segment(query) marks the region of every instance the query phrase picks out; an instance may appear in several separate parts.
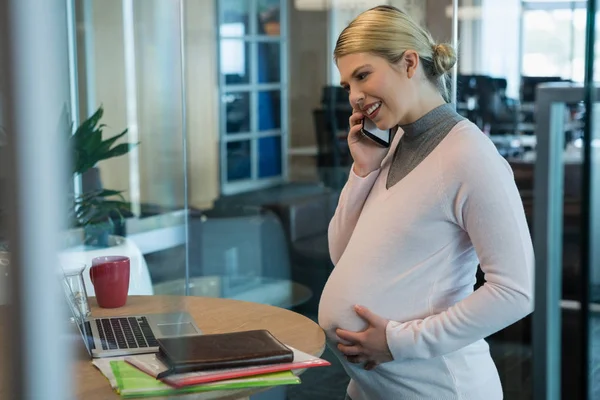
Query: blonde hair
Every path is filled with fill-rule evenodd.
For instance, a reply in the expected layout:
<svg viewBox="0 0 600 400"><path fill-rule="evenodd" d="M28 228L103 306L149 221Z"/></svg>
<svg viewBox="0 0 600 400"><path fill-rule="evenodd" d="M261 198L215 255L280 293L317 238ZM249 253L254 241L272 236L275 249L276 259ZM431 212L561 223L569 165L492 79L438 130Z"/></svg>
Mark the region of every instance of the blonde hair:
<svg viewBox="0 0 600 400"><path fill-rule="evenodd" d="M365 52L379 56L394 64L400 61L406 50L413 50L417 52L428 80L436 86L446 101L449 102L448 83L449 85L448 73L455 64L457 59L455 50L451 45L444 43L436 44L430 34L411 19L406 13L392 6L377 6L362 13L353 20L341 33L337 41L334 53L334 59L337 63L339 58L349 54Z"/></svg>

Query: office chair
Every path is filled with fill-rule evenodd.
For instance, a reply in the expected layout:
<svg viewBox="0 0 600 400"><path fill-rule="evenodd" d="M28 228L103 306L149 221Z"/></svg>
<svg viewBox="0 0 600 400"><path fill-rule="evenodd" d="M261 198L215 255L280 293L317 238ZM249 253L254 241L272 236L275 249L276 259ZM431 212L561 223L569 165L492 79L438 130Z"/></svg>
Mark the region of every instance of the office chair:
<svg viewBox="0 0 600 400"><path fill-rule="evenodd" d="M320 179L326 186L334 188L341 188L347 179L349 167L352 162L352 160L346 139L337 137L337 133L341 130L347 131L349 128L348 124L349 112L346 110L334 107L324 107L313 110L313 119L317 145L317 169Z"/></svg>
<svg viewBox="0 0 600 400"><path fill-rule="evenodd" d="M350 158L349 150L346 142L338 138L336 133L340 130L348 130L348 117L344 111L338 110L333 110L333 119L330 110L321 108L313 110L313 119L318 151L317 156L317 167L335 167L349 164ZM338 120L334 122L333 124L333 120Z"/></svg>
<svg viewBox="0 0 600 400"><path fill-rule="evenodd" d="M326 106L332 105L350 108L349 101L349 96L348 92L339 86L328 86L330 85L322 87L321 100L321 105L325 107Z"/></svg>
<svg viewBox="0 0 600 400"><path fill-rule="evenodd" d="M492 87L492 91L490 95L489 112L490 134L513 134L517 131L519 122L518 101L506 96L507 80L504 78L491 78Z"/></svg>
<svg viewBox="0 0 600 400"><path fill-rule="evenodd" d="M460 108L461 114L470 120L483 130L485 126L491 122L490 107L495 89L492 77L484 75L457 75L457 100L462 108Z"/></svg>
<svg viewBox="0 0 600 400"><path fill-rule="evenodd" d="M535 104L536 98L536 89L539 84L554 82L570 82L572 81L556 76L522 76L520 86L520 100L522 105L531 105ZM535 113L531 106L531 109L523 113L523 122L534 123L535 121Z"/></svg>
<svg viewBox="0 0 600 400"><path fill-rule="evenodd" d="M522 103L535 103L536 97L536 86L542 83L559 82L571 82L571 80L564 79L560 77L556 76L521 76L520 93L520 98Z"/></svg>

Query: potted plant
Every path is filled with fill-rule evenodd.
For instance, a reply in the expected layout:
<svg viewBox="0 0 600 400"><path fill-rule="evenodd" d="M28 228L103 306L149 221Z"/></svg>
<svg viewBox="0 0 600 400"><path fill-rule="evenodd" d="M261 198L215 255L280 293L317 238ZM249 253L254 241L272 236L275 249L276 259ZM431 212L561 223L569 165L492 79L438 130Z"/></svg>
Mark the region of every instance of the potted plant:
<svg viewBox="0 0 600 400"><path fill-rule="evenodd" d="M130 204L124 199L122 190L103 188L100 182L97 164L101 161L121 156L129 152L137 143L125 143L117 144L116 142L127 134L127 129L118 134L103 140L103 129L107 126L101 123L104 111L101 105L94 114L80 124L73 134L69 136L69 146L72 156L72 173L74 177L80 176L84 182L82 193L72 196L72 200L69 214L70 226L84 229L84 244L88 246L101 247L108 246L109 235L119 232L119 227L123 225L124 215L130 215ZM95 176L97 184L84 184Z"/></svg>
<svg viewBox="0 0 600 400"><path fill-rule="evenodd" d="M71 154L72 164L69 172L74 177L80 176L86 181L86 175L98 175L97 185L83 185L83 191L77 195L71 194L66 198L68 202L69 229L62 236L62 246L58 255L60 267L65 271L80 265L90 266L94 257L118 254L128 256L131 261L130 295L152 295L153 291L149 270L142 253L133 241L123 236L121 232L117 232L127 216L131 215L129 203L124 199L122 190L103 188L99 181L97 164L101 161L121 156L129 152L136 144L127 143L117 144L118 140L127 134L127 129L118 134L106 139L102 137L105 125L101 123L104 111L101 105L96 112L80 124L75 131L71 130L66 138ZM8 256L6 243L2 244L2 230L0 229L0 265L6 264ZM94 289L88 274L83 274L88 296L94 296ZM0 295L4 293L1 288L4 281L0 280ZM0 228L5 225L0 220ZM0 219L4 218L0 210ZM0 305L4 299L0 296Z"/></svg>
<svg viewBox="0 0 600 400"><path fill-rule="evenodd" d="M71 172L74 177L82 177L82 190L80 194L71 195L69 213L70 229L65 233L63 247L59 255L60 261L64 270L83 264L89 267L95 257L110 255L121 255L129 257L131 261L131 272L129 294L148 295L153 293L149 270L142 253L132 240L124 236L124 221L126 217L131 216L130 205L123 197L123 190L105 188L101 185L97 164L101 161L118 157L126 154L139 143L116 143L128 133L127 129L111 137L104 139L102 134L107 125L101 123L104 111L101 105L94 114L81 123L79 127L68 138L72 161ZM94 296L94 289L88 274L83 274L88 295Z"/></svg>

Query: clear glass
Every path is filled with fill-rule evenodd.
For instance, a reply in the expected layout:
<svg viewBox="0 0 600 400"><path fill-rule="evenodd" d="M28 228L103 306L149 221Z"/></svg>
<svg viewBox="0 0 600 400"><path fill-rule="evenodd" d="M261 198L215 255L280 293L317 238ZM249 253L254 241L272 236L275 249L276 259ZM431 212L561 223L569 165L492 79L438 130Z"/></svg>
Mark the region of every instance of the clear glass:
<svg viewBox="0 0 600 400"><path fill-rule="evenodd" d="M251 120L253 117L250 112L251 107L250 102L250 93L246 92L232 92L224 94L222 101L222 105L225 109L226 123L226 133L228 134L247 133L251 131Z"/></svg>
<svg viewBox="0 0 600 400"><path fill-rule="evenodd" d="M281 142L281 136L270 136L258 139L258 148L259 158L258 173L260 178L280 175L282 173Z"/></svg>
<svg viewBox="0 0 600 400"><path fill-rule="evenodd" d="M66 209L72 205L68 182L73 180L67 168L71 147L68 141L72 114L68 54L66 17L70 3L66 1L51 1L34 4L28 1L7 1L0 4L0 120L0 317L1 321L0 336L0 398L71 398L74 386L72 377L75 349L72 343L81 344L81 339L69 321L57 255L59 238L66 225ZM39 19L29 11L34 8L45 18Z"/></svg>
<svg viewBox="0 0 600 400"><path fill-rule="evenodd" d="M590 271L590 303L589 326L589 340L587 344L587 348L589 353L589 382L590 386L589 390L591 399L600 399L600 263L599 265L600 256L598 246L590 245L590 260L589 265ZM589 238L590 243L598 243L600 236L600 156L597 145L594 149L592 159L592 171L589 184L591 189L590 198L591 215L590 222L591 227ZM600 141L600 119L596 113L594 124L593 140Z"/></svg>
<svg viewBox="0 0 600 400"><path fill-rule="evenodd" d="M70 219L59 233L63 246L60 256L86 264L99 255L128 255L133 263L129 298L142 303L156 300L152 295L229 298L289 308L316 322L322 290L333 268L328 246L328 227L353 162L347 146L347 122L351 112L332 54L339 33L356 15L382 1L223 0L210 1L116 0L75 0L69 18L73 64L70 106L74 129L102 106L103 139L128 131L113 145L133 144L126 153L93 163L83 176L69 176L74 194L105 190L122 191L109 197L114 201L122 196L125 203L108 221L86 224ZM452 1L392 0L385 2L403 8L439 42L451 42L453 18L458 18L458 111L482 128L512 168L530 225L533 217L533 167L536 156L536 87L551 77L583 82L585 12L580 2L494 1L459 0L459 16L452 16ZM533 398L531 318L527 318L487 338L507 399ZM563 299L570 302L578 297L577 274L582 268L580 257L580 170L576 163L565 167L566 175ZM344 398L349 378L337 363L325 371L307 371L302 377L304 384L287 388L287 398L314 398L316 392L327 398ZM565 110L570 128L565 130L568 156L580 157L582 104L570 104ZM597 351L598 323L596 314L591 314L589 342L591 382L600 382ZM598 169L595 165L591 179L592 227L598 228ZM565 346L563 388L577 382L577 372ZM596 292L597 262L590 271L593 308L597 306ZM85 281L92 316L99 311ZM0 112L0 153L6 141ZM0 188L6 167L0 154ZM0 247L6 228L0 213ZM600 140L595 124L591 140ZM475 279L480 286L486 280L480 273ZM577 329L567 323L570 334L577 336ZM322 357L335 360L328 349ZM323 385L322 373L332 373ZM89 358L73 366L89 365ZM543 10L524 3L537 3Z"/></svg>
<svg viewBox="0 0 600 400"><path fill-rule="evenodd" d="M244 0L223 0L218 2L221 24L219 28L221 36L236 37L243 36L250 33L250 11L249 7L251 3Z"/></svg>
<svg viewBox="0 0 600 400"><path fill-rule="evenodd" d="M0 249L0 305L7 304L10 302L10 297L11 293L10 288L11 287L10 282L11 275L10 274L10 254L6 244Z"/></svg>
<svg viewBox="0 0 600 400"><path fill-rule="evenodd" d="M598 75L598 20L595 14L596 32L593 44L595 58L587 58L585 38L587 11L584 7L590 4L572 4L568 8L558 4L555 10L543 10L525 11L529 18L538 18L539 25L529 24L530 36L540 35L541 42L531 43L525 54L539 48L538 67L532 57L528 68L537 68L538 76L537 83L532 78L527 82L531 87L525 91L529 101L535 101L535 86L545 80L570 79L579 83L574 89L566 88L553 92L560 106L549 116L551 132L564 132L564 150L550 155L552 161L559 157L558 162L564 165L564 190L557 195L563 199L563 215L548 216L562 222L562 240L560 252L552 251L556 254L563 254L560 272L560 304L552 304L560 312L561 340L556 346L558 354L548 354L556 360L560 360L557 376L547 377L554 382L560 382L560 398L585 399L600 399L600 317L600 271L598 267L599 256L597 243L599 237L600 171L599 142L600 107L597 84L592 88L594 93L591 104L586 97L587 87L582 86L587 68L592 71L591 82L596 82ZM563 41L555 42L555 46L547 46L553 35L563 36ZM557 58L553 66L547 65L552 57ZM583 314L582 307L585 303L589 313ZM586 113L590 118L590 124L586 126ZM570 102L565 105L563 101L568 96ZM529 109L530 115L535 115L536 110ZM571 42L571 46L564 42L567 37ZM588 293L586 305L584 291ZM539 125L539 120L531 119ZM585 173L589 166L589 176ZM556 141L555 135L550 139Z"/></svg>
<svg viewBox="0 0 600 400"><path fill-rule="evenodd" d="M584 46L581 21L585 18L585 10L564 1L553 5L548 2L538 7L516 0L503 2L460 0L458 14L458 38L457 111L477 125L492 141L511 167L525 210L529 229L532 235L534 226L534 173L537 139L536 89L540 83L564 80L581 80L583 72L582 58ZM532 315L521 320L489 336L486 340L499 373L505 399L532 399L534 395L533 360L533 345L537 339L532 336ZM581 189L577 184L577 167L565 164L565 197L564 235L563 274L563 298L569 298L577 288L576 279L572 274L576 271L579 248L576 235L578 224L571 198L576 197ZM573 143L581 136L581 109L579 104L570 104L563 109L567 123L564 135L570 152L575 158L576 150ZM448 1L445 10L427 14L427 26L432 29L437 40L446 40L451 37L452 2ZM476 288L485 283L485 275L479 270L476 279ZM445 23L435 26L436 16L443 22L442 15L448 18Z"/></svg>
<svg viewBox="0 0 600 400"><path fill-rule="evenodd" d="M183 143L198 141L198 125L207 130L217 121L185 120L184 97L192 109L202 100L205 114L211 115L211 100L207 97L200 100L196 90L187 91L182 55L198 46L194 40L183 42L180 1L166 2L158 0L108 1L93 0L76 2L76 47L78 80L76 89L80 124L102 105L104 113L100 122L107 125L103 128L104 139L110 138L126 130L125 135L114 144L130 143L129 152L102 161L83 175L81 191L85 193L100 189L120 191L126 206L113 214L112 222L82 227L76 226L67 232L64 254L90 265L94 257L120 255L131 259L130 295L153 295L153 286L163 280L184 277L187 269L185 230L190 196L189 175L198 175L198 164L186 169L186 149ZM196 73L202 74L204 66L200 60L191 56L186 67L196 72L189 75L190 82L197 85ZM177 257L165 262L159 258L147 258L179 246L184 257ZM212 198L217 188L207 184L195 198ZM84 239L90 234L103 239L90 247L87 242L77 245L83 234ZM156 232L161 231L171 239L157 241ZM195 118L204 116L200 111ZM87 292L93 294L92 287Z"/></svg>
<svg viewBox="0 0 600 400"><path fill-rule="evenodd" d="M583 181L583 185L588 185L589 191L588 196L589 212L588 216L589 232L587 239L589 252L588 257L588 265L582 268L588 268L589 278L589 287L588 342L584 344L588 353L588 399L600 399L600 249L598 245L600 238L600 95L600 87L597 82L600 75L600 16L597 12L594 17L596 29L593 42L595 54L594 60L586 59L586 65L593 68L595 95L594 99L593 112L589 129L589 136L582 138L588 141L590 150L589 155L590 174L587 182ZM597 11L599 6L598 1L594 0Z"/></svg>
<svg viewBox="0 0 600 400"><path fill-rule="evenodd" d="M243 141L235 141L227 143L227 175L229 181L248 179L251 177L252 166L251 161L251 141L247 140Z"/></svg>
<svg viewBox="0 0 600 400"><path fill-rule="evenodd" d="M8 243L8 229L6 196L0 196L0 305L9 304L10 300L10 290L11 284L10 275L10 255ZM4 88L0 86L0 193L5 193L9 190L8 181L8 153L7 144L8 136L5 126L5 114L4 105L7 104L5 95ZM0 47L0 56L4 53ZM0 70L0 74L2 74L3 70ZM1 341L0 345L3 345Z"/></svg>
<svg viewBox="0 0 600 400"><path fill-rule="evenodd" d="M287 150L282 146L279 155L283 164L277 175L257 173L257 167L261 162L256 143L264 131L276 130L281 132L283 144L289 134L288 113L283 110L288 110L289 98L282 98L280 93L288 86L285 82L287 74L286 66L289 43L287 18L283 14L287 12L289 4L280 0L251 0L243 3L234 1L217 2L218 10L220 64L218 65L220 76L221 114L226 116L225 124L221 124L220 135L228 142L234 138L227 135L242 134L251 141L254 150L249 153L249 162L254 172L241 175L224 172L220 174L222 192L226 194L236 194L255 189L276 185L286 180L285 172L288 159L283 153ZM228 160L227 157L237 157L238 153L228 150L226 146L221 146L220 170L225 171L235 165L239 165L239 160Z"/></svg>
<svg viewBox="0 0 600 400"><path fill-rule="evenodd" d="M281 76L281 44L277 42L258 42L258 83L276 83L280 82Z"/></svg>
<svg viewBox="0 0 600 400"><path fill-rule="evenodd" d="M247 41L240 39L222 38L220 41L220 72L224 80L226 85L246 84L250 83L251 70L250 53L250 45ZM223 25L221 28L223 32Z"/></svg>
<svg viewBox="0 0 600 400"><path fill-rule="evenodd" d="M554 10L528 10L523 13L523 56L522 67L523 75L530 76L558 77L583 83L583 71L585 40L585 24L586 13L585 9L556 9Z"/></svg>
<svg viewBox="0 0 600 400"><path fill-rule="evenodd" d="M258 92L258 127L259 131L272 130L279 130L281 127L281 113L282 109L281 104L281 92L277 90L272 91L262 91Z"/></svg>
<svg viewBox="0 0 600 400"><path fill-rule="evenodd" d="M89 317L91 314L90 308L88 300L88 296L84 274L89 272L86 268L86 264L76 263L67 263L62 265L64 277L65 293L70 307L73 307L73 312L75 312L83 318Z"/></svg>

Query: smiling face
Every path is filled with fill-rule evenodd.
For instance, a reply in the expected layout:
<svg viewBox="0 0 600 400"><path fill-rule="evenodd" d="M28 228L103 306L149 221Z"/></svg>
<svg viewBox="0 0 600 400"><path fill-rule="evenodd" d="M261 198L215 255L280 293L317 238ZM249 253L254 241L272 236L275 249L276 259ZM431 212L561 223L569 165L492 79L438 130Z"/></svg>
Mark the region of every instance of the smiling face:
<svg viewBox="0 0 600 400"><path fill-rule="evenodd" d="M376 124L379 129L387 130L401 124L412 122L410 116L417 95L418 88L416 83L415 74L418 63L418 54L408 51L397 64L391 64L384 58L368 53L355 53L346 55L337 59L337 64L341 77L341 84L349 93L350 102L354 110L359 110Z"/></svg>

